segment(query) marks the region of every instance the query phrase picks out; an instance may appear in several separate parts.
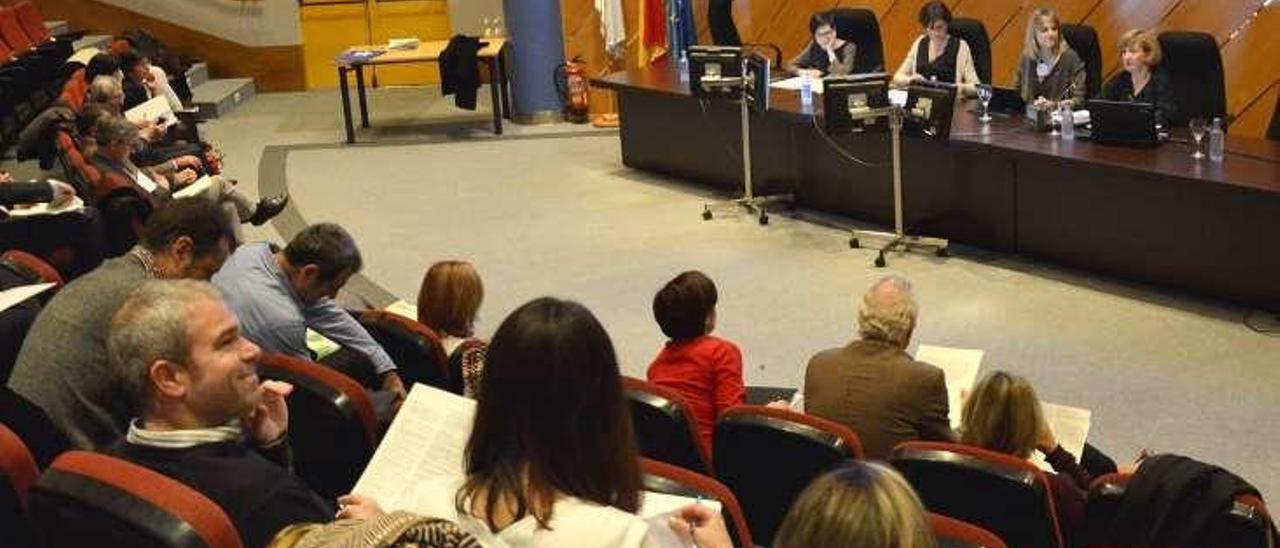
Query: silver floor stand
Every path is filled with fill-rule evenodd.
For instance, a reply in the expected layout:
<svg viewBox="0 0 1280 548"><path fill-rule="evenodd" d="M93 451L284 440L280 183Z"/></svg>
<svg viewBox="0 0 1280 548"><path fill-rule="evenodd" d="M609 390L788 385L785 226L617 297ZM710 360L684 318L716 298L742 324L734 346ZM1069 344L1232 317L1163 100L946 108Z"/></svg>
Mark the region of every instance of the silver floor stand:
<svg viewBox="0 0 1280 548"><path fill-rule="evenodd" d="M852 230L849 244L851 248L863 248L863 240L883 241L874 263L877 268L886 266L885 253L892 251L910 252L930 250L938 257L948 257L948 243L946 239L905 234L903 223L903 194L901 158L901 132L903 124L904 113L901 107L892 106L884 108L874 109L866 112L853 114L854 119L871 119L887 116L890 124L893 168L894 214L894 232L859 230Z"/></svg>
<svg viewBox="0 0 1280 548"><path fill-rule="evenodd" d="M790 202L794 197L790 194L755 196L753 188L751 158L751 151L749 106L745 96L739 100L741 111L741 125L743 168L744 193L742 197L730 200L705 203L702 218L710 221L714 216L713 211L719 210L744 208L752 215L756 215L761 225L767 225L769 221L768 212L764 206L769 203L782 202Z"/></svg>

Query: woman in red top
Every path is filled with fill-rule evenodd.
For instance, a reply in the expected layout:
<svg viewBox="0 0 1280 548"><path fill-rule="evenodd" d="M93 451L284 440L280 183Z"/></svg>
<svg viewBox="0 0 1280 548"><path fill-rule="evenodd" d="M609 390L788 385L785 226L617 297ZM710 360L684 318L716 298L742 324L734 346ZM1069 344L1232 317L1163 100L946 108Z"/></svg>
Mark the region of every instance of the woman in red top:
<svg viewBox="0 0 1280 548"><path fill-rule="evenodd" d="M717 293L714 283L701 272L688 270L666 284L654 297L653 308L655 318L665 335L670 338L649 367L647 377L650 382L676 390L683 396L696 420L699 433L708 449L712 448L712 434L716 418L728 407L745 403L742 355L736 344L710 334L715 328Z"/></svg>

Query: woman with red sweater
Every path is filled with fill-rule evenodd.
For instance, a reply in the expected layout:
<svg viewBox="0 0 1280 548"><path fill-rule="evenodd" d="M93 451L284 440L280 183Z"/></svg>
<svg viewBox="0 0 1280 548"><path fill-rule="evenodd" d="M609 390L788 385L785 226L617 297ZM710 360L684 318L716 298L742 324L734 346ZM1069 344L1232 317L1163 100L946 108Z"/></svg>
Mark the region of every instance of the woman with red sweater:
<svg viewBox="0 0 1280 548"><path fill-rule="evenodd" d="M678 391L689 406L696 421L699 433L708 449L712 448L712 435L716 419L726 408L744 403L743 361L740 350L733 342L710 335L715 328L717 293L714 283L701 272L688 270L666 284L654 297L653 308L656 321L669 340L648 368L648 381Z"/></svg>

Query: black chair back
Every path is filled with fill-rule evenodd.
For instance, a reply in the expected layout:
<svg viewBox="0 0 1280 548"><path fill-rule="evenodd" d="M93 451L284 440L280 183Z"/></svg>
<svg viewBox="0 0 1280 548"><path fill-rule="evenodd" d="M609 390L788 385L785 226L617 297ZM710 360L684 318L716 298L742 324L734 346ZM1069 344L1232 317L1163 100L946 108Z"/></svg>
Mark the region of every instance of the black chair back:
<svg viewBox="0 0 1280 548"><path fill-rule="evenodd" d="M408 387L413 383L421 383L458 394L462 393L461 378L453 378L448 369L448 361L437 333L419 322L385 311L363 311L359 317L360 323L383 348L396 364L401 379Z"/></svg>
<svg viewBox="0 0 1280 548"><path fill-rule="evenodd" d="M838 37L855 44L856 49L854 73L865 73L886 71L880 27L874 11L860 8L837 8L829 12Z"/></svg>
<svg viewBox="0 0 1280 548"><path fill-rule="evenodd" d="M890 462L913 486L927 510L969 523L987 530L1004 540L1007 545L1030 548L1060 548L1062 543L1055 514L1052 510L1052 495L1046 476L1033 465L1018 458L958 444L925 442L910 442L899 445L891 454Z"/></svg>
<svg viewBox="0 0 1280 548"><path fill-rule="evenodd" d="M1266 506L1260 498L1252 495L1240 495L1216 518L1206 523L1196 545L1213 546L1228 546L1246 548L1274 548L1276 540L1274 536L1274 526ZM1081 540L1089 544L1113 544L1110 537L1117 524L1117 518L1121 511L1132 474L1115 473L1096 478L1088 494L1085 511L1084 529Z"/></svg>
<svg viewBox="0 0 1280 548"><path fill-rule="evenodd" d="M732 0L711 0L708 4L708 19L710 31L714 44L719 45L737 46L742 44L736 25L732 18Z"/></svg>
<svg viewBox="0 0 1280 548"><path fill-rule="evenodd" d="M1190 31L1164 31L1157 37L1164 55L1160 68L1166 75L1176 102L1176 111L1168 122L1174 127L1184 127L1191 118L1202 117L1208 119L1219 117L1226 121L1227 114L1223 64L1216 39L1209 33Z"/></svg>
<svg viewBox="0 0 1280 548"><path fill-rule="evenodd" d="M1099 96L1102 83L1102 60L1098 37L1094 28L1088 25L1078 24L1062 24L1060 31L1069 46L1074 50L1084 63L1086 74L1086 98L1091 99Z"/></svg>
<svg viewBox="0 0 1280 548"><path fill-rule="evenodd" d="M674 465L702 474L711 474L711 468L706 449L702 443L687 405L677 392L638 379L623 377L624 394L629 403L633 425L640 454L644 457Z"/></svg>
<svg viewBox="0 0 1280 548"><path fill-rule="evenodd" d="M815 478L851 459L861 459L862 453L860 441L852 431L842 425L810 415L766 407L742 405L727 409L718 420L714 436L713 457L717 479L730 488L742 505L754 542L764 546L772 545L775 534L795 499Z"/></svg>
<svg viewBox="0 0 1280 548"><path fill-rule="evenodd" d="M989 36L984 25L980 20L969 18L955 18L949 25L951 34L964 40L968 45L972 55L978 77L982 83L992 84L992 57Z"/></svg>

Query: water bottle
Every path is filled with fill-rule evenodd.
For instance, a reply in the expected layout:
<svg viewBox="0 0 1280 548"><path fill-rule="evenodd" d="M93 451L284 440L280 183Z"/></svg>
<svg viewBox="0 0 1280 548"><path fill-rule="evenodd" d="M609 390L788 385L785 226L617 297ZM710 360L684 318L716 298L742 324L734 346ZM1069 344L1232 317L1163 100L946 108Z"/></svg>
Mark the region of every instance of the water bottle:
<svg viewBox="0 0 1280 548"><path fill-rule="evenodd" d="M1064 101L1060 104L1059 111L1060 122L1061 128L1060 133L1063 140L1074 140L1074 130L1075 126L1073 112L1070 101Z"/></svg>
<svg viewBox="0 0 1280 548"><path fill-rule="evenodd" d="M1222 162L1224 158L1224 132L1222 126L1222 121L1220 117L1214 117L1208 136L1209 140L1208 144L1209 152L1208 152L1210 161L1215 162Z"/></svg>
<svg viewBox="0 0 1280 548"><path fill-rule="evenodd" d="M682 51L678 59L678 67L679 77L681 82L689 82L689 66L687 54L686 52Z"/></svg>
<svg viewBox="0 0 1280 548"><path fill-rule="evenodd" d="M808 74L801 75L801 95L802 111L806 114L811 114L813 109L812 85Z"/></svg>

